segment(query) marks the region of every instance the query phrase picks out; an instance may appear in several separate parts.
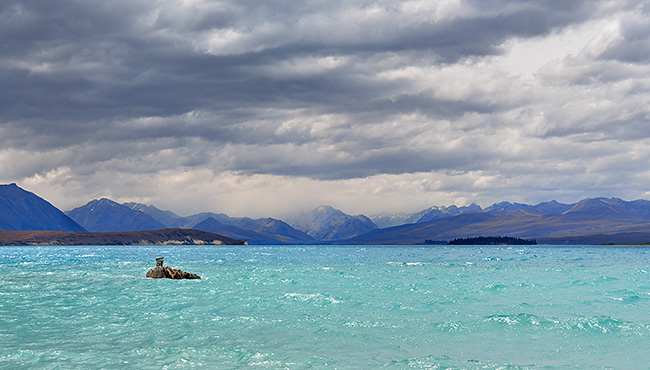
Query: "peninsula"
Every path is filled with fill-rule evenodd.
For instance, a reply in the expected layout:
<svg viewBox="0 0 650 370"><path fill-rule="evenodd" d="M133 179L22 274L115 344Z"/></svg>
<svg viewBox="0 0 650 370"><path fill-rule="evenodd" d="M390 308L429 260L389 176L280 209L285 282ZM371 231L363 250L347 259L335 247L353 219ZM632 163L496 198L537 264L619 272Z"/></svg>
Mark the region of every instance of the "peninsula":
<svg viewBox="0 0 650 370"><path fill-rule="evenodd" d="M76 232L53 230L0 230L0 245L247 245L246 241L232 239L224 236L199 230L174 228L148 231L116 232Z"/></svg>

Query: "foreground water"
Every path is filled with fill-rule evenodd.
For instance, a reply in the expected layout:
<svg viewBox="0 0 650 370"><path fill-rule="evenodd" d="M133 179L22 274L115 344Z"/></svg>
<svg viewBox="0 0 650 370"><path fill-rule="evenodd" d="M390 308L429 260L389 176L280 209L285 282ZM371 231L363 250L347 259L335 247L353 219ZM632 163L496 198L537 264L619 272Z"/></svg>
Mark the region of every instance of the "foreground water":
<svg viewBox="0 0 650 370"><path fill-rule="evenodd" d="M199 368L222 369L541 369L648 369L650 362L650 249L641 248L601 247L325 247L321 246L225 247L90 247L0 247L0 368L59 369L170 369ZM156 280L143 278L157 256L164 256L167 265L202 275L202 280Z"/></svg>

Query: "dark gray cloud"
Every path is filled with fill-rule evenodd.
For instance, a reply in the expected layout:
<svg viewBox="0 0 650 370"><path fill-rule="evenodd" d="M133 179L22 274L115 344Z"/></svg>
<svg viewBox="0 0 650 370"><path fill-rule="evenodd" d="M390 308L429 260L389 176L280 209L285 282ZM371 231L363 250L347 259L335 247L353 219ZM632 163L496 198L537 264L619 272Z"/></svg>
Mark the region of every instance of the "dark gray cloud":
<svg viewBox="0 0 650 370"><path fill-rule="evenodd" d="M373 70L330 71L324 79L322 75L267 78L256 74L257 68L303 56L351 56L364 60L378 53L430 52L431 62L454 62L463 57L499 54L499 44L511 37L528 37L542 35L587 15L589 9L595 8L591 2L550 3L541 5L502 2L486 5L480 2L475 4L477 15L433 22L422 20L408 23L394 3L359 4L352 2L295 6L295 2L213 4L209 2L197 2L183 6L174 2L137 2L115 1L96 4L73 1L48 2L38 1L6 1L0 11L4 20L1 33L9 42L2 45L4 85L12 93L2 97L4 105L12 108L9 117L43 116L48 113L50 121L94 121L107 118L151 116L180 114L198 109L213 110L229 109L236 105L257 105L330 103L337 108L352 95L364 104L373 97L372 92L386 88L363 78L372 77ZM200 42L202 37L217 39L222 31L227 35L240 32L242 41L232 41L235 50L211 47L211 41ZM322 24L301 24L301 20L323 17ZM374 18L363 19L365 12L378 13ZM354 11L349 20L334 19ZM330 35L339 26L343 31Z"/></svg>
<svg viewBox="0 0 650 370"><path fill-rule="evenodd" d="M190 178L214 186L216 179L247 177L254 180L258 174L279 187L308 180L338 190L360 180L368 193L401 190L399 176L420 176L428 185L419 190L424 202L437 199L490 201L501 194L513 193L517 182L528 184L521 189L521 201L551 193L577 194L580 187L598 177L597 185L588 185L585 193L612 190L620 193L605 195L641 194L644 190L635 187L647 173L642 168L623 193L612 175L649 158L639 143L646 143L650 95L649 7L643 1L4 1L0 4L0 152L5 180L41 184L76 184L79 197L109 192L140 197L151 185L132 186L127 190L114 182L136 182L137 175L164 176L172 189ZM516 46L538 43L540 48L532 52L545 62L534 68L517 59ZM621 149L602 150L602 142L637 148L632 154ZM568 52L553 56L573 34L575 46ZM530 68L530 78L508 69L514 64L522 69ZM526 179L543 176L550 179L541 187ZM565 185L566 171L583 180Z"/></svg>

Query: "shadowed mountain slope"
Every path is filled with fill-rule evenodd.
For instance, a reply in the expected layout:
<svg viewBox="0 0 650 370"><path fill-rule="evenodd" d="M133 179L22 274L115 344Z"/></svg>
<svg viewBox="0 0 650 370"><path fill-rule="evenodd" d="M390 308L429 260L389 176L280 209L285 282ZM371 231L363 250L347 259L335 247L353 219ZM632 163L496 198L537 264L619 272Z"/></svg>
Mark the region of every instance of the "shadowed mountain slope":
<svg viewBox="0 0 650 370"><path fill-rule="evenodd" d="M26 191L14 184L0 185L0 229L13 230L53 230L76 231L84 231L84 228L51 204L33 193Z"/></svg>

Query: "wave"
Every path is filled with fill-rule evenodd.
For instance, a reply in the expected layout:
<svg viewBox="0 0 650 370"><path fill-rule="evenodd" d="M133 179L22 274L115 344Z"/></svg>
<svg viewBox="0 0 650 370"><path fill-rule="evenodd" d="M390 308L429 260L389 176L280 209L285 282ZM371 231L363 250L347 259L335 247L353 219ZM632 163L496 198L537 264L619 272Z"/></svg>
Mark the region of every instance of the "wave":
<svg viewBox="0 0 650 370"><path fill-rule="evenodd" d="M298 301L304 302L305 301L310 301L330 303L337 304L342 302L328 295L320 293L310 293L312 294L306 293L287 293L282 297L292 299Z"/></svg>
<svg viewBox="0 0 650 370"><path fill-rule="evenodd" d="M527 329L536 327L544 330L564 332L565 334L572 333L611 334L638 335L646 336L650 335L650 328L646 325L618 319L608 316L579 317L569 318L554 317L524 313L517 314L506 314L490 315L485 318L485 322L496 325L513 329Z"/></svg>
<svg viewBox="0 0 650 370"><path fill-rule="evenodd" d="M497 370L523 370L548 369L548 366L533 364L519 365L521 364L500 363L484 362L480 360L472 358L466 359L457 359L444 355L438 356L431 355L427 356L423 356L407 359L389 362L382 368L391 369L458 369L473 370L484 369L488 370L492 369Z"/></svg>

